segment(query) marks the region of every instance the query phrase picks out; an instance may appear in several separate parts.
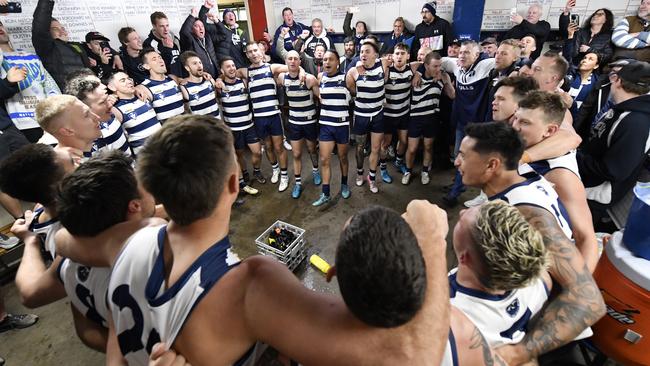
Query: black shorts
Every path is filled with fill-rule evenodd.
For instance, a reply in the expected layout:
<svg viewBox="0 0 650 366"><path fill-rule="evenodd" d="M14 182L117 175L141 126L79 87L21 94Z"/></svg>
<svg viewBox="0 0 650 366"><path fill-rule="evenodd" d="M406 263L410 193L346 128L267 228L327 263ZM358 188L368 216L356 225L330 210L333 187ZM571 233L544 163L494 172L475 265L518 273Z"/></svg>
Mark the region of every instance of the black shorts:
<svg viewBox="0 0 650 366"><path fill-rule="evenodd" d="M254 143L259 142L259 138L257 137L256 132L254 127L250 127L246 129L238 131L232 131L233 136L234 140L235 150L242 150L246 148L250 144Z"/></svg>
<svg viewBox="0 0 650 366"><path fill-rule="evenodd" d="M421 137L428 138L433 138L437 135L439 128L440 123L436 115L432 114L433 115L417 116L411 116L408 127L408 138L417 138Z"/></svg>
<svg viewBox="0 0 650 366"><path fill-rule="evenodd" d="M384 133L393 135L399 130L408 130L409 117L408 113L404 115L399 117L392 117L384 116Z"/></svg>

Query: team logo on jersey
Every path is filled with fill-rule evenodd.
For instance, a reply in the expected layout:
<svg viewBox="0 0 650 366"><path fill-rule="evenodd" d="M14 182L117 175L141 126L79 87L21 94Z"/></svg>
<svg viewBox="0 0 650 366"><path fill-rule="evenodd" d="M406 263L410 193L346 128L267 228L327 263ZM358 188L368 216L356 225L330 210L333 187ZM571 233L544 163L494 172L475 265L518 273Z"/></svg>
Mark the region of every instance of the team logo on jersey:
<svg viewBox="0 0 650 366"><path fill-rule="evenodd" d="M155 95L156 99L163 100L165 99L165 95L163 93L159 93Z"/></svg>
<svg viewBox="0 0 650 366"><path fill-rule="evenodd" d="M133 120L134 119L136 119L138 115L137 114L134 110L133 112L129 113L128 112L128 117Z"/></svg>
<svg viewBox="0 0 650 366"><path fill-rule="evenodd" d="M199 94L197 93L198 94L193 94L192 97L194 100L199 100Z"/></svg>
<svg viewBox="0 0 650 366"><path fill-rule="evenodd" d="M85 266L80 266L77 270L77 276L80 282L84 282L88 279L90 270L90 268Z"/></svg>
<svg viewBox="0 0 650 366"><path fill-rule="evenodd" d="M517 299L515 299L512 303L507 306L506 311L510 317L512 317L516 316L518 312L520 307L519 300Z"/></svg>

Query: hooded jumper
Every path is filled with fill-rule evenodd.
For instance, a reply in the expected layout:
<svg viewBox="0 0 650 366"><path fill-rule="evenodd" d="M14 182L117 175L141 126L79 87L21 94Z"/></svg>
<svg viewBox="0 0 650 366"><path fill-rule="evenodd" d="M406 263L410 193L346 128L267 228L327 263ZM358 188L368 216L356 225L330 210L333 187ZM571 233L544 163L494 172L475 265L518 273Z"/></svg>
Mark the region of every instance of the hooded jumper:
<svg viewBox="0 0 650 366"><path fill-rule="evenodd" d="M312 34L304 41L305 49L305 53L313 58L315 47L319 44L324 44L327 50L334 48L334 43L330 37L327 33L325 29L323 29L321 34L317 36ZM297 50L300 51L300 49Z"/></svg>
<svg viewBox="0 0 650 366"><path fill-rule="evenodd" d="M615 204L631 190L636 182L650 148L650 95L641 95L616 105L598 121L592 129L590 139L578 153L577 157L580 174L587 192L587 198L604 206Z"/></svg>

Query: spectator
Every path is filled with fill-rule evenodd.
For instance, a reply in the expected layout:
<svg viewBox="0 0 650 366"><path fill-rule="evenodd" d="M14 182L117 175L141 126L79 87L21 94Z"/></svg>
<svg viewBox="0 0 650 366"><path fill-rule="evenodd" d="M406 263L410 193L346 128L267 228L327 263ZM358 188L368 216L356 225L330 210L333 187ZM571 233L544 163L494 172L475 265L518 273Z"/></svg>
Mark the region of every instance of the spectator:
<svg viewBox="0 0 650 366"><path fill-rule="evenodd" d="M577 112L590 92L598 83L598 75L597 71L600 67L601 61L599 54L590 52L585 54L577 67L573 66L570 56L567 60L571 66L568 75L567 75L571 81L568 93L574 100L576 104L576 108L571 111L573 119L577 118ZM570 54L569 50L562 54Z"/></svg>
<svg viewBox="0 0 650 366"><path fill-rule="evenodd" d="M150 20L152 25L152 29L149 35L143 44L143 48L152 48L160 54L165 63L167 72L172 75L179 78L184 76L184 70L179 60L180 52L180 40L172 34L170 30L169 20L164 13L156 11L150 15Z"/></svg>
<svg viewBox="0 0 650 366"><path fill-rule="evenodd" d="M621 67L620 71L610 73L611 95L615 106L601 118L592 129L590 139L578 153L578 163L580 174L587 191L587 196L596 224L605 216L604 210L619 201L631 190L636 182L648 153L650 144L650 94L650 63L635 61Z"/></svg>
<svg viewBox="0 0 650 366"><path fill-rule="evenodd" d="M305 54L309 56L314 57L314 51L315 47L319 44L324 44L327 51L328 50L334 47L334 43L331 38L327 33L323 26L322 20L318 18L312 19L312 27L311 25L312 32L310 36L304 41ZM300 48L296 46L293 47L300 53Z"/></svg>
<svg viewBox="0 0 650 366"><path fill-rule="evenodd" d="M14 124L25 136L32 143L36 142L44 133L35 119L35 109L36 103L50 95L61 94L57 84L47 71L37 55L33 53L13 49L8 34L4 26L0 21L0 63L3 67L0 71L0 77L5 78L12 67L18 67L26 72L24 79L10 86L4 99L6 110ZM16 93L11 96L11 92Z"/></svg>
<svg viewBox="0 0 650 366"><path fill-rule="evenodd" d="M328 50L324 43L318 43L314 49L314 56L308 56L306 47L300 54L301 60L301 65L307 73L318 77L318 74L323 71L323 59L324 53ZM280 41L276 46L276 53L285 59L289 51L286 51ZM302 37L299 37L294 46L297 49L302 49L304 41ZM288 30L284 29L279 38L281 42L288 32Z"/></svg>
<svg viewBox="0 0 650 366"><path fill-rule="evenodd" d="M575 24L573 32L569 31L570 23L570 13L571 9L575 4L575 0L569 0L564 10L559 19L559 30L562 38L566 39L565 44L572 43L571 54L567 53L565 48L563 55L568 59L571 57L574 61L574 65L578 65L583 56L587 53L599 53L601 61L606 62L612 57L613 51L611 43L612 31L614 18L613 14L609 9L603 8L597 10L584 22L582 27L578 28L578 24Z"/></svg>
<svg viewBox="0 0 650 366"><path fill-rule="evenodd" d="M615 55L647 62L650 62L650 0L642 0L639 6L636 16L629 16L619 22L614 29L612 37L612 41L616 47L615 51Z"/></svg>
<svg viewBox="0 0 650 366"><path fill-rule="evenodd" d="M400 43L404 43L410 48L412 47L414 39L413 33L407 29L404 19L400 16L401 17L396 18L393 24L393 31L390 36L390 37L385 40L381 49L380 54L384 54L391 53L396 44Z"/></svg>
<svg viewBox="0 0 650 366"><path fill-rule="evenodd" d="M531 35L527 35L522 38L520 42L521 54L521 59L524 60L528 59L533 60L532 54L537 51L537 45L535 37ZM531 63L532 65L532 60Z"/></svg>
<svg viewBox="0 0 650 366"><path fill-rule="evenodd" d="M538 57L541 53L544 44L550 32L550 24L544 20L540 20L542 13L542 7L538 4L533 4L528 9L526 18L524 18L518 14L511 16L511 21L516 24L505 34L504 39L514 38L515 39L521 39L529 34L535 37L536 48L530 55L533 59Z"/></svg>
<svg viewBox="0 0 650 366"><path fill-rule="evenodd" d="M218 63L213 40L210 35L206 33L204 22L198 18L198 8L193 8L181 27L180 34L180 43L182 52L191 51L196 53L201 60L204 69L202 69L213 77L211 78L216 78L218 74Z"/></svg>
<svg viewBox="0 0 650 366"><path fill-rule="evenodd" d="M79 43L69 42L67 32L63 25L57 20L52 17L52 13L54 5L54 1L50 0L38 0L33 16L32 27L32 43L37 55L39 56L47 70L56 82L60 89L65 89L65 75L71 71L91 66L88 57Z"/></svg>
<svg viewBox="0 0 650 366"><path fill-rule="evenodd" d="M495 55L497 51L498 46L497 45L496 39L493 37L488 37L481 42L480 45L483 53L487 54L490 57L495 57Z"/></svg>
<svg viewBox="0 0 650 366"><path fill-rule="evenodd" d="M424 60L426 56L427 55L433 51L428 47L423 47L417 52L416 61L419 62L424 62Z"/></svg>
<svg viewBox="0 0 650 366"><path fill-rule="evenodd" d="M309 30L309 27L301 23L295 21L292 9L286 6L282 11L283 23L276 29L272 43L276 44L280 35L282 28L289 28L288 34L289 36L285 38L284 48L288 51L294 49L293 44L304 30ZM279 54L274 56L279 57Z"/></svg>
<svg viewBox="0 0 650 366"><path fill-rule="evenodd" d="M123 27L118 33L118 39L122 45L120 48L120 57L124 67L124 71L132 78L136 85L142 83L148 76L148 72L144 67L139 56L139 52L142 50L143 46L141 38L135 29L130 27Z"/></svg>
<svg viewBox="0 0 650 366"><path fill-rule="evenodd" d="M574 128L586 144L588 140L591 129L595 123L599 120L601 116L611 109L614 104L610 93L611 83L609 79L609 75L606 73L599 78L598 83L592 89L580 107L573 123ZM618 72L622 66L626 65L632 60L623 59L609 63L607 72Z"/></svg>
<svg viewBox="0 0 650 366"><path fill-rule="evenodd" d="M263 63L270 63L272 58L271 55L271 51L269 43L265 40L261 40L257 42L257 43L263 58Z"/></svg>
<svg viewBox="0 0 650 366"><path fill-rule="evenodd" d="M437 51L442 56L447 56L447 49L449 44L452 39L452 29L450 23L446 20L441 18L436 15L437 4L435 0L424 4L421 11L423 21L415 27L415 36L411 53L411 58L416 59L420 48L427 47L433 51Z"/></svg>
<svg viewBox="0 0 650 366"><path fill-rule="evenodd" d="M340 67L342 71L346 74L349 69L354 66L353 60L355 56L356 50L356 46L355 39L351 36L349 36L344 39L344 55L340 57Z"/></svg>
<svg viewBox="0 0 650 366"><path fill-rule="evenodd" d="M97 77L101 79L106 77L115 71L123 69L122 62L117 52L111 49L109 43L111 41L99 32L90 32L86 34L85 39L84 50L90 61L91 66L90 69L94 72Z"/></svg>
<svg viewBox="0 0 650 366"><path fill-rule="evenodd" d="M248 66L248 61L245 55L245 46L248 41L248 36L246 32L239 27L235 13L230 9L224 9L222 16L223 21L221 21L212 13L208 11L214 7L214 0L206 0L199 12L199 18L203 23L214 44L215 51L218 61L226 57L232 57L237 68L243 68ZM212 21L212 24L206 21L209 19Z"/></svg>
<svg viewBox="0 0 650 366"><path fill-rule="evenodd" d="M358 12L360 9L352 7L347 10L345 19L344 20L343 30L346 37L353 37L355 45L355 55L358 55L360 50L361 45L361 41L365 39L369 34L367 24L363 21L357 21L355 25L355 29L352 31L351 24L353 14Z"/></svg>
<svg viewBox="0 0 650 366"><path fill-rule="evenodd" d="M461 44L460 40L456 39L453 39L449 44L447 48L447 56L449 57L453 57L457 58L458 57Z"/></svg>

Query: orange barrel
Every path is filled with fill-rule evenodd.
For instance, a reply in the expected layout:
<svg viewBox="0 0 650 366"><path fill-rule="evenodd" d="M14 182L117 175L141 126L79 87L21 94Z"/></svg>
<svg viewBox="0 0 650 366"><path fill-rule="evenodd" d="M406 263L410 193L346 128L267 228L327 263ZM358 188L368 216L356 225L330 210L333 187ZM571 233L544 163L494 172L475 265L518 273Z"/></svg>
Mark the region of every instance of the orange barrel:
<svg viewBox="0 0 650 366"><path fill-rule="evenodd" d="M607 356L626 365L650 366L650 261L637 257L624 246L622 232L616 232L606 246L595 270L594 277L600 289L607 307L607 314L593 326L593 343Z"/></svg>

